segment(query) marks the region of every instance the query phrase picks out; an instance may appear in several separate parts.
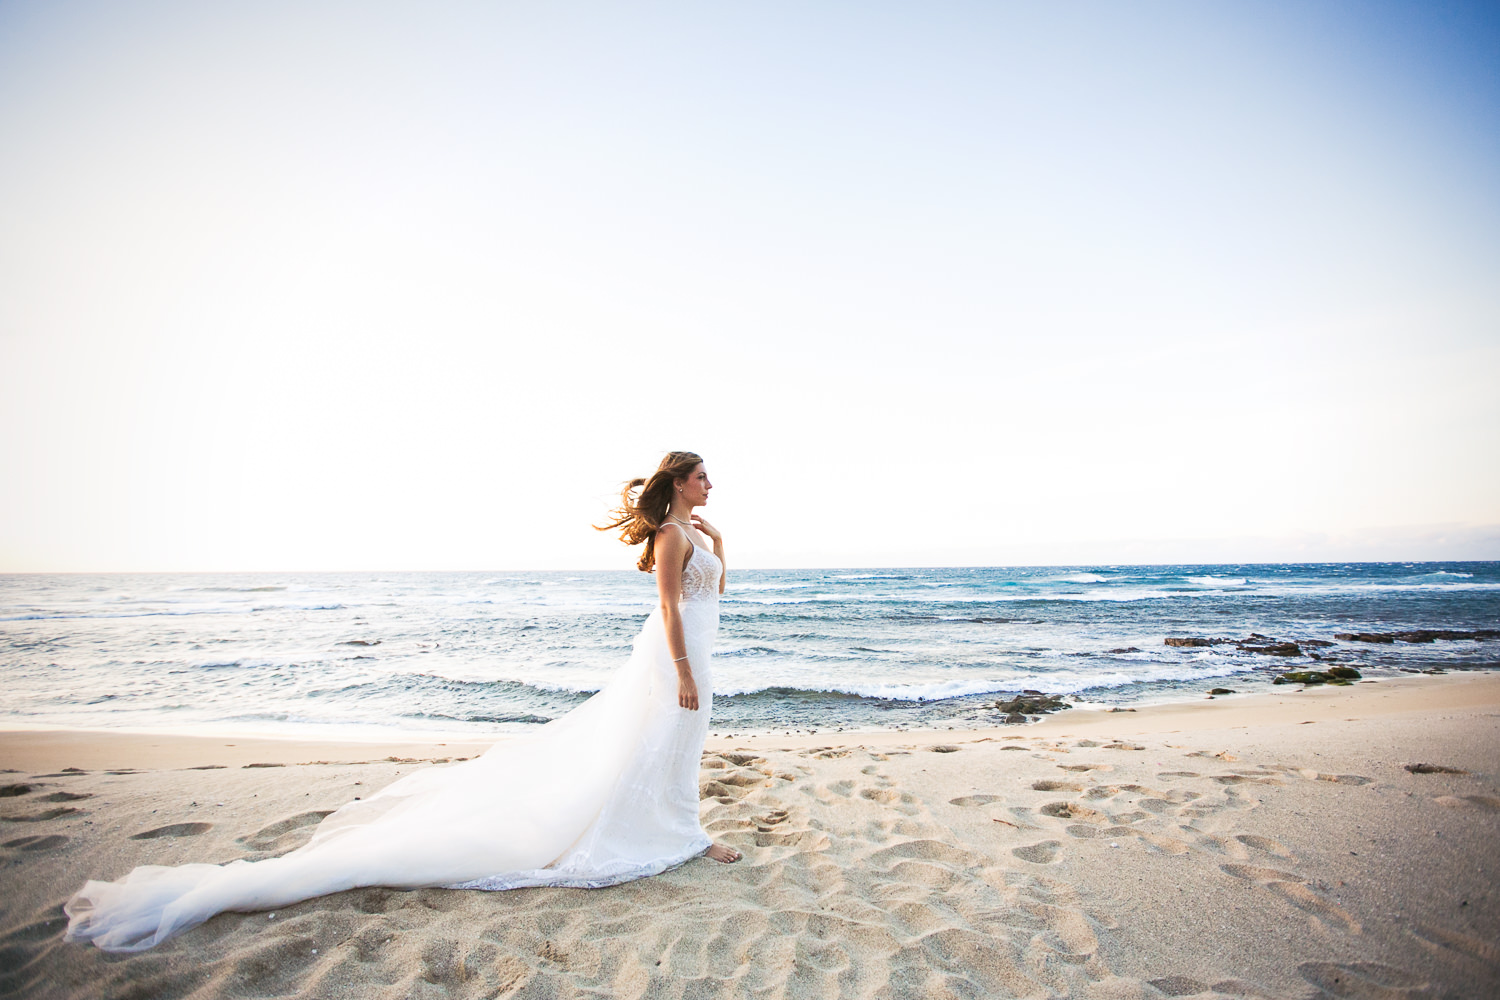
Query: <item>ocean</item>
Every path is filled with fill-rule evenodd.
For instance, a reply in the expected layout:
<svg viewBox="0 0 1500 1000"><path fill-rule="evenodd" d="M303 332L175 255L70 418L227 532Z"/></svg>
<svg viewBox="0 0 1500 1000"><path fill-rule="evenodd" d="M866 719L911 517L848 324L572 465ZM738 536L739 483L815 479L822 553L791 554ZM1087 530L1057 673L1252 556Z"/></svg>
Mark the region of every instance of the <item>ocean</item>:
<svg viewBox="0 0 1500 1000"><path fill-rule="evenodd" d="M1000 723L996 700L1027 689L1065 696L1078 704L1118 706L1198 698L1217 685L1245 693L1267 689L1278 672L1343 662L1373 679L1416 670L1500 668L1500 641L1362 642L1336 639L1339 633L1500 628L1500 562L824 570L732 570L715 658L714 733L968 727ZM449 737L474 739L526 730L568 711L605 683L655 602L654 577L633 572L0 575L0 726L105 728L372 739ZM1252 633L1282 641L1326 640L1293 656L1266 655L1228 645L1169 647L1166 637L1243 639Z"/></svg>

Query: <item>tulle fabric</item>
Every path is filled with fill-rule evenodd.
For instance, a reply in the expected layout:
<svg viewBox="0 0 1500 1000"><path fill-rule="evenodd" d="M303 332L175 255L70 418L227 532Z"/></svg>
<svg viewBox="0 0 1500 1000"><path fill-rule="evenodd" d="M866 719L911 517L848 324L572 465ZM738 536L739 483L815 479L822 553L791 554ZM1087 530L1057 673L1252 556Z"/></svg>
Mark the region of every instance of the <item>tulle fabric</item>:
<svg viewBox="0 0 1500 1000"><path fill-rule="evenodd" d="M601 887L659 873L703 852L711 844L699 821L697 779L712 701L710 658L718 623L719 560L708 550L696 546L684 575L683 621L688 653L700 695L700 710L688 711L677 706L677 678L659 608L648 618L626 663L603 690L570 713L527 735L497 744L475 760L413 772L363 800L351 802L323 819L308 844L284 856L259 861L138 867L119 882L88 881L66 904L68 941L90 941L105 951L144 951L222 911L258 911L360 886L472 888L498 890L527 886Z"/></svg>

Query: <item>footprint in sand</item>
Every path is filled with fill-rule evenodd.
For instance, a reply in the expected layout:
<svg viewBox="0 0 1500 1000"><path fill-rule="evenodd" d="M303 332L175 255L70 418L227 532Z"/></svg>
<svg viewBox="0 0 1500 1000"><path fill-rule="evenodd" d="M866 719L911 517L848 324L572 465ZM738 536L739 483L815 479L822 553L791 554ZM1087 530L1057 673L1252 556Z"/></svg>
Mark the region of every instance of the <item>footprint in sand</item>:
<svg viewBox="0 0 1500 1000"><path fill-rule="evenodd" d="M1239 860L1247 860L1252 855L1239 841L1204 832L1196 835L1196 842L1199 847L1214 854L1224 855Z"/></svg>
<svg viewBox="0 0 1500 1000"><path fill-rule="evenodd" d="M738 765L736 771L714 772L711 778L700 780L700 799L713 798L721 804L728 804L746 795L754 788L767 785L772 775L771 770ZM765 758L756 758L763 762Z"/></svg>
<svg viewBox="0 0 1500 1000"><path fill-rule="evenodd" d="M197 836L205 833L213 827L211 823L194 822L168 825L132 835L129 839L138 840L179 837Z"/></svg>
<svg viewBox="0 0 1500 1000"><path fill-rule="evenodd" d="M903 804L909 804L915 801L909 794L886 788L864 788L859 793L860 797L870 801L888 805Z"/></svg>
<svg viewBox="0 0 1500 1000"><path fill-rule="evenodd" d="M1152 818L1149 814L1137 811L1129 811L1112 815L1108 817L1111 822L1118 825L1127 825L1137 823Z"/></svg>
<svg viewBox="0 0 1500 1000"><path fill-rule="evenodd" d="M977 806L981 806L996 802L1002 801L1001 796L982 794L977 795L963 796L949 800L949 804L964 807Z"/></svg>
<svg viewBox="0 0 1500 1000"><path fill-rule="evenodd" d="M1014 848L1011 853L1022 860L1036 864L1050 864L1056 860L1060 852L1061 842L1049 840L1030 845Z"/></svg>
<svg viewBox="0 0 1500 1000"><path fill-rule="evenodd" d="M773 827L787 821L790 813L785 809L775 809L760 817L755 817L754 821L762 832L768 832Z"/></svg>
<svg viewBox="0 0 1500 1000"><path fill-rule="evenodd" d="M1298 965L1298 972L1301 977L1328 995L1353 1000L1415 1000L1429 996L1428 984L1405 971L1378 963L1366 962L1343 964L1311 962Z"/></svg>
<svg viewBox="0 0 1500 1000"><path fill-rule="evenodd" d="M1250 848L1283 858L1290 859L1292 855L1288 849L1278 841L1262 836L1250 834L1236 835L1234 839Z"/></svg>
<svg viewBox="0 0 1500 1000"><path fill-rule="evenodd" d="M1358 934L1362 931L1361 926L1348 911L1323 898L1307 886L1301 877L1281 870L1245 864L1227 864L1221 866L1221 870L1234 877L1256 882L1293 905L1315 917L1342 924L1349 933Z"/></svg>
<svg viewBox="0 0 1500 1000"><path fill-rule="evenodd" d="M1031 786L1033 790L1042 791L1072 791L1077 792L1082 791L1082 785L1073 782L1054 780L1043 780L1034 782Z"/></svg>
<svg viewBox="0 0 1500 1000"><path fill-rule="evenodd" d="M60 807L29 815L0 817L0 821L11 822L40 822L55 819L79 812L77 808L67 807Z"/></svg>
<svg viewBox="0 0 1500 1000"><path fill-rule="evenodd" d="M44 836L36 836L24 837L5 842L2 847L23 851L40 851L53 849L62 846L68 842L69 838L61 835L48 835Z"/></svg>
<svg viewBox="0 0 1500 1000"><path fill-rule="evenodd" d="M1500 946L1466 934L1426 923L1419 922L1407 931L1429 948L1447 960L1452 956L1445 949L1476 959L1500 969Z"/></svg>
<svg viewBox="0 0 1500 1000"><path fill-rule="evenodd" d="M1197 980L1184 976L1170 976L1149 980L1149 984L1167 996L1173 997L1182 996L1191 996L1210 991L1210 986Z"/></svg>
<svg viewBox="0 0 1500 1000"><path fill-rule="evenodd" d="M762 764L766 762L766 757L748 753L724 752L717 756L738 767L744 767Z"/></svg>
<svg viewBox="0 0 1500 1000"><path fill-rule="evenodd" d="M1246 864L1226 864L1221 866L1221 870L1234 877L1252 881L1263 882L1277 881L1298 882L1304 881L1300 876L1277 869Z"/></svg>
<svg viewBox="0 0 1500 1000"><path fill-rule="evenodd" d="M280 838L289 833L319 823L325 817L330 814L331 810L303 812L269 825L247 836L236 838L238 842L257 852L272 849Z"/></svg>
<svg viewBox="0 0 1500 1000"><path fill-rule="evenodd" d="M72 793L61 791L41 797L40 801L51 802L65 802L76 801L93 797L88 793Z"/></svg>
<svg viewBox="0 0 1500 1000"><path fill-rule="evenodd" d="M1100 824L1104 823L1106 818L1104 814L1098 811L1069 802L1054 802L1042 806L1038 811L1043 815L1050 816L1055 818L1081 820L1085 822Z"/></svg>
<svg viewBox="0 0 1500 1000"><path fill-rule="evenodd" d="M1136 835L1151 848L1158 852L1174 856L1188 853L1193 849L1182 840L1161 834L1145 831L1135 831Z"/></svg>
<svg viewBox="0 0 1500 1000"><path fill-rule="evenodd" d="M1467 795L1463 796L1446 796L1438 797L1433 800L1437 804L1451 808L1459 808L1478 809L1491 812L1500 811L1500 798L1481 795Z"/></svg>

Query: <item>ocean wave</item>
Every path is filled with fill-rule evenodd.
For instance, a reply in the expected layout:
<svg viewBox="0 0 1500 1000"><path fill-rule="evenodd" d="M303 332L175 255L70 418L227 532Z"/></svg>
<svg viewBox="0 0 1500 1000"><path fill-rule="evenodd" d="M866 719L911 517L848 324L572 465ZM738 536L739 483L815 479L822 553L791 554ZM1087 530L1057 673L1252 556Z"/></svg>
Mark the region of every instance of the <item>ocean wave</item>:
<svg viewBox="0 0 1500 1000"><path fill-rule="evenodd" d="M919 682L834 682L814 687L802 687L779 684L756 686L727 686L714 694L716 700L773 700L777 698L791 698L801 701L820 697L857 698L879 701L925 703L980 696L1010 694L1029 689L1056 695L1076 694L1091 690L1112 689L1139 684L1154 684L1216 678L1248 673L1264 664L1221 661L1195 666L1180 661L1176 663L1159 662L1133 671L1108 671L1002 672L983 677Z"/></svg>
<svg viewBox="0 0 1500 1000"><path fill-rule="evenodd" d="M122 619L158 617L173 617L206 614L232 614L244 612L244 606L233 606L201 609L190 609L123 611L92 613L38 612L12 616L0 617L0 621L53 620Z"/></svg>
<svg viewBox="0 0 1500 1000"><path fill-rule="evenodd" d="M600 689L599 685L577 686L559 682L526 681L512 678L493 679L454 678L437 674L419 673L392 674L386 680L359 682L342 690L352 690L360 688L394 688L403 692L438 689L446 691L466 691L523 695L532 694L561 695L592 695Z"/></svg>
<svg viewBox="0 0 1500 1000"><path fill-rule="evenodd" d="M474 714L460 716L433 712L410 712L401 714L401 718L470 723L505 724L510 723L545 724L552 721L551 717L527 713L503 714L494 715Z"/></svg>
<svg viewBox="0 0 1500 1000"><path fill-rule="evenodd" d="M1243 577L1233 578L1213 576L1190 576L1185 578L1190 582L1204 587L1242 587L1248 585L1248 579Z"/></svg>
<svg viewBox="0 0 1500 1000"><path fill-rule="evenodd" d="M816 585L811 582L789 582L775 581L760 583L747 583L737 582L729 584L727 591L731 593L741 591L766 591L807 589Z"/></svg>

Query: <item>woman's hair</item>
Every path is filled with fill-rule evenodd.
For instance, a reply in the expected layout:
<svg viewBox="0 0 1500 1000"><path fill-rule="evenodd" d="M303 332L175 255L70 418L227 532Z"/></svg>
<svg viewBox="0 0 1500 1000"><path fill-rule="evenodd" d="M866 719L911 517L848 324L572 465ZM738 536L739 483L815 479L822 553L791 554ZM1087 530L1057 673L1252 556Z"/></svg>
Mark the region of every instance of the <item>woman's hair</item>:
<svg viewBox="0 0 1500 1000"><path fill-rule="evenodd" d="M629 481L622 490L622 505L612 512L613 520L606 525L594 525L600 531L620 529L620 539L629 545L645 543L645 549L638 563L639 570L652 572L655 564L654 548L657 530L665 520L672 496L675 481L687 478L703 460L696 452L674 451L665 456L654 473L647 479L637 478Z"/></svg>

